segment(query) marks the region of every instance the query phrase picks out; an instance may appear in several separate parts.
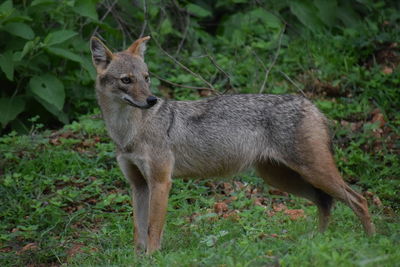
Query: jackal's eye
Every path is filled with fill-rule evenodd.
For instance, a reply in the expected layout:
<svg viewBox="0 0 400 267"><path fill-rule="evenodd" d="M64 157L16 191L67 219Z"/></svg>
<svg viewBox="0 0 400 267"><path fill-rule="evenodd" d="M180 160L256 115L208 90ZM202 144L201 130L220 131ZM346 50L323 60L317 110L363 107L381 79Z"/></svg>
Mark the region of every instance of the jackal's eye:
<svg viewBox="0 0 400 267"><path fill-rule="evenodd" d="M128 84L132 83L132 79L129 77L122 77L121 79L122 83L127 84Z"/></svg>
<svg viewBox="0 0 400 267"><path fill-rule="evenodd" d="M149 83L150 82L150 78L149 75L145 75L145 77L144 77L146 82Z"/></svg>

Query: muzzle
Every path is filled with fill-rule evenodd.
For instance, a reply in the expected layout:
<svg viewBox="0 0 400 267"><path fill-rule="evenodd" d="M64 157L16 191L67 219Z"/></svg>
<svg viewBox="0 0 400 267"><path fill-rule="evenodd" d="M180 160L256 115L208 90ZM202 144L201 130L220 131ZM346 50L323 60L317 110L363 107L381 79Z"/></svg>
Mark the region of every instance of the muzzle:
<svg viewBox="0 0 400 267"><path fill-rule="evenodd" d="M128 103L131 106L143 109L148 109L152 107L156 104L158 99L154 96L151 96L147 97L146 102L147 103L142 103L135 100L128 95L124 95L122 99Z"/></svg>

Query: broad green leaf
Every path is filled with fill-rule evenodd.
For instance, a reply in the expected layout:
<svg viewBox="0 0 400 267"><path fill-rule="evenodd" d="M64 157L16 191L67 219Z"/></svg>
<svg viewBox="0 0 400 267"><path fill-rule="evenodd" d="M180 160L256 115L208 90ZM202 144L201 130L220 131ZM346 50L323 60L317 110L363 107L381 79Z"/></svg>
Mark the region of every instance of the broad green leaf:
<svg viewBox="0 0 400 267"><path fill-rule="evenodd" d="M23 49L20 55L18 60L24 59L22 58L31 51L35 46L35 41L27 41L25 44Z"/></svg>
<svg viewBox="0 0 400 267"><path fill-rule="evenodd" d="M96 9L96 5L97 1L89 0L78 0L80 1L76 1L75 4L74 11L82 16L90 18L94 20L98 20L98 15Z"/></svg>
<svg viewBox="0 0 400 267"><path fill-rule="evenodd" d="M1 69L5 74L8 80L13 81L14 68L13 53L12 55L11 51L7 51L3 54L0 54L0 67Z"/></svg>
<svg viewBox="0 0 400 267"><path fill-rule="evenodd" d="M161 31L159 31L161 35L165 35L171 33L173 30L172 25L169 19L167 18L161 23L160 30Z"/></svg>
<svg viewBox="0 0 400 267"><path fill-rule="evenodd" d="M54 0L34 0L33 2L32 0L31 6L34 6L44 4L51 4L55 2Z"/></svg>
<svg viewBox="0 0 400 267"><path fill-rule="evenodd" d="M277 29L281 29L282 25L282 24L279 18L270 12L264 9L260 8L258 8L246 13L247 18L249 16L248 20L253 23L257 23L256 20L258 20L262 21L265 26L268 27Z"/></svg>
<svg viewBox="0 0 400 267"><path fill-rule="evenodd" d="M160 8L154 5L151 5L147 7L148 9L148 15L150 19L151 17L151 19L156 17L159 14Z"/></svg>
<svg viewBox="0 0 400 267"><path fill-rule="evenodd" d="M5 18L2 22L1 24L5 25L5 24L13 22L25 22L25 21L29 22L33 21L31 20L33 19L28 16L22 15L16 15L19 13L15 12L11 12L8 17L6 16L4 16ZM0 13L0 20L2 16Z"/></svg>
<svg viewBox="0 0 400 267"><path fill-rule="evenodd" d="M34 33L31 27L28 25L24 23L18 22L11 22L13 23L9 23L4 26L3 29L13 35L29 40L34 38Z"/></svg>
<svg viewBox="0 0 400 267"><path fill-rule="evenodd" d="M0 124L1 122L3 128L11 121L15 119L24 109L25 107L25 103L21 98L15 97L13 98L0 98Z"/></svg>
<svg viewBox="0 0 400 267"><path fill-rule="evenodd" d="M316 14L317 10L314 5L307 0L298 0L294 1L290 1L290 8L292 12L299 20L299 21L312 31L315 32L321 31L323 28L323 24L319 19Z"/></svg>
<svg viewBox="0 0 400 267"><path fill-rule="evenodd" d="M52 104L45 101L39 97L35 96L35 98L41 105L45 107L47 111L48 111L54 115L62 122L65 124L69 123L68 115L64 112L63 111L58 109L57 107Z"/></svg>
<svg viewBox="0 0 400 267"><path fill-rule="evenodd" d="M318 101L316 101L317 106L323 111L332 110L334 107L334 103L330 101L320 100Z"/></svg>
<svg viewBox="0 0 400 267"><path fill-rule="evenodd" d="M51 104L58 110L62 110L64 104L65 96L64 87L62 83L59 79L54 76L50 74L44 74L44 75L32 77L29 82L29 86L31 90L34 95L47 103ZM50 112L50 110L45 106Z"/></svg>
<svg viewBox="0 0 400 267"><path fill-rule="evenodd" d="M49 47L45 49L50 53L64 58L72 61L80 63L84 69L88 71L91 78L94 79L96 78L96 72L91 62L92 61L87 60L79 55L62 48L53 47Z"/></svg>
<svg viewBox="0 0 400 267"><path fill-rule="evenodd" d="M337 13L337 1L335 0L325 1L327 0L314 0L314 3L318 10L318 16L321 21L327 26L329 27L333 27L338 24L336 23Z"/></svg>
<svg viewBox="0 0 400 267"><path fill-rule="evenodd" d="M92 80L95 80L97 75L97 73L95 69L91 60L88 59L90 58L83 58L82 63L83 68L87 70Z"/></svg>
<svg viewBox="0 0 400 267"><path fill-rule="evenodd" d="M192 14L199 17L205 17L213 15L211 13L211 12L198 5L192 4L191 3L186 6L187 11Z"/></svg>
<svg viewBox="0 0 400 267"><path fill-rule="evenodd" d="M6 1L0 5L0 19L3 16L7 16L11 14L13 10L13 4L11 0L7 0L9 1Z"/></svg>
<svg viewBox="0 0 400 267"><path fill-rule="evenodd" d="M122 38L122 36L121 31L114 27L113 27L107 23L101 22L96 22L96 25L100 27L100 29L101 29L108 33L106 34L110 34L114 37L118 39Z"/></svg>
<svg viewBox="0 0 400 267"><path fill-rule="evenodd" d="M348 2L344 1L341 6L338 7L337 12L338 17L346 27L355 27L362 21L360 17L354 10Z"/></svg>
<svg viewBox="0 0 400 267"><path fill-rule="evenodd" d="M62 48L54 47L49 47L45 49L50 53L67 59L80 63L82 63L82 60L80 56L68 50Z"/></svg>
<svg viewBox="0 0 400 267"><path fill-rule="evenodd" d="M47 46L52 46L52 45L61 43L77 35L78 33L74 31L68 30L58 30L60 31L55 31L50 33L45 37L44 42Z"/></svg>

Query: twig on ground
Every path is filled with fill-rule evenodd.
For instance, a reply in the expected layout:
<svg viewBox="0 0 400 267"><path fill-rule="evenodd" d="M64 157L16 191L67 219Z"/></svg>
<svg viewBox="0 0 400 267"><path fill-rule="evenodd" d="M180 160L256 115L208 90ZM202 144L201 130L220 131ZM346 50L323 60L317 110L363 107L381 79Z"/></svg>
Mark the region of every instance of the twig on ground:
<svg viewBox="0 0 400 267"><path fill-rule="evenodd" d="M281 30L278 42L278 46L274 56L273 60L270 65L265 74L264 79L259 91L260 95L264 91L266 83L268 79L269 74L272 68L275 64L280 52L282 38L286 27L286 24L284 24L282 30Z"/></svg>

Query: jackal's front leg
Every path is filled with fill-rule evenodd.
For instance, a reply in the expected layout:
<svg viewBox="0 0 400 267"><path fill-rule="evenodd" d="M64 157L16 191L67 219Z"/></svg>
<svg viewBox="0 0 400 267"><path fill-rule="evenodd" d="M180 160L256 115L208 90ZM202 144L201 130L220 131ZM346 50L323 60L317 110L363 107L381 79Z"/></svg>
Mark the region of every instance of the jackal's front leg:
<svg viewBox="0 0 400 267"><path fill-rule="evenodd" d="M138 254L142 251L146 251L147 247L148 219L150 195L150 191L147 182L144 177L136 166L126 159L118 157L118 162L122 171L129 182L130 182L132 190L132 195L134 220L134 239L136 251Z"/></svg>
<svg viewBox="0 0 400 267"><path fill-rule="evenodd" d="M171 181L171 166L167 164L163 165L164 166L159 166L157 170L153 171L153 172L149 180L150 197L149 216L148 227L147 254L151 254L153 252L161 248L161 242L165 220L168 202L168 197L172 182Z"/></svg>

